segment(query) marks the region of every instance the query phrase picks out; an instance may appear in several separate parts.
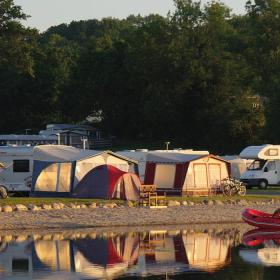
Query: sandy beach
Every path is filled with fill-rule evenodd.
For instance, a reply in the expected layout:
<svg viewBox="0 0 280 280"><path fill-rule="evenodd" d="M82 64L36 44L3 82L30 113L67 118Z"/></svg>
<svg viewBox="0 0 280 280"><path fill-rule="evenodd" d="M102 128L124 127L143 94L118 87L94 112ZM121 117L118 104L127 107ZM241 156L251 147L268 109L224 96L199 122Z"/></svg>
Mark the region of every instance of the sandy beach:
<svg viewBox="0 0 280 280"><path fill-rule="evenodd" d="M225 204L226 205L202 205L170 207L163 209L151 209L143 207L119 207L111 209L101 208L92 209L88 208L84 209L77 209L67 208L59 210L44 210L31 212L31 211L22 212L0 213L0 231L13 230L37 230L60 229L77 229L86 228L109 227L117 227L132 226L136 227L143 226L155 226L188 225L211 224L228 224L241 223L241 213L247 206ZM274 204L272 205L253 205L254 208L264 211L271 212L280 207L280 204Z"/></svg>

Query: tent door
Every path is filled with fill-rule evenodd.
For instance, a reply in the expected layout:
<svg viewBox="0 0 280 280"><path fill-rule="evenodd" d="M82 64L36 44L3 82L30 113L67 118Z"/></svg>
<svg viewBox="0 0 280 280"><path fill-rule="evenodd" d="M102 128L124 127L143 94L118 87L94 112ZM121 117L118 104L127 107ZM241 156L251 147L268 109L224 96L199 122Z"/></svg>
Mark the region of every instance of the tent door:
<svg viewBox="0 0 280 280"><path fill-rule="evenodd" d="M193 163L194 175L194 187L198 189L203 189L208 188L207 170L207 165L203 163L195 163L194 165Z"/></svg>
<svg viewBox="0 0 280 280"><path fill-rule="evenodd" d="M208 165L209 181L210 188L214 188L219 186L221 181L221 165L219 164L213 164L213 163Z"/></svg>

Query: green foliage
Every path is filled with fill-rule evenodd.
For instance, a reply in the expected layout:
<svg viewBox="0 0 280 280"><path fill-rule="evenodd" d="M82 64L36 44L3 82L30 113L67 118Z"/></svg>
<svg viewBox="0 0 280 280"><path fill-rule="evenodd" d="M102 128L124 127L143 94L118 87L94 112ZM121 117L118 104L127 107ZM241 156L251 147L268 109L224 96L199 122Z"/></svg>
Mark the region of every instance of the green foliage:
<svg viewBox="0 0 280 280"><path fill-rule="evenodd" d="M255 0L246 4L247 14L240 16L233 15L228 7L217 1L213 1L203 6L200 2L188 0L175 0L175 11L164 17L158 15L140 16L131 16L122 20L110 18L75 22L51 27L44 33L40 34L35 30L25 29L18 21L26 18L19 7L14 5L13 0L0 1L0 26L3 30L0 34L0 98L6 102L1 102L0 109L5 117L0 122L0 132L13 132L28 128L40 129L47 122L80 122L95 110L102 110L103 117L102 128L120 139L153 142L169 140L175 145L210 150L217 153L237 153L246 145L268 142L279 142L280 130L278 125L280 98L279 60L280 56L280 0Z"/></svg>

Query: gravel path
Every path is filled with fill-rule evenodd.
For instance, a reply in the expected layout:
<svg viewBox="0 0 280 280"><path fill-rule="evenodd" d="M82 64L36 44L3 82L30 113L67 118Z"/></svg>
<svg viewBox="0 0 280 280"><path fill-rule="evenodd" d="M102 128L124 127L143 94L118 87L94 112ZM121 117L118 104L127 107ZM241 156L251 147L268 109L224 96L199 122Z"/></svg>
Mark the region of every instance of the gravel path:
<svg viewBox="0 0 280 280"><path fill-rule="evenodd" d="M22 212L0 213L0 230L53 229L76 229L81 228L104 227L131 226L182 225L224 223L238 223L242 222L241 217L241 213L246 207L238 205L217 205L213 206L201 205L195 205L193 206L185 206L169 207L165 209L150 209L142 207L133 208L125 207L121 207L110 209L101 208L91 209L74 209L68 208L61 210L47 210ZM272 205L254 205L254 208L264 211L273 212L276 208L280 208L280 204Z"/></svg>

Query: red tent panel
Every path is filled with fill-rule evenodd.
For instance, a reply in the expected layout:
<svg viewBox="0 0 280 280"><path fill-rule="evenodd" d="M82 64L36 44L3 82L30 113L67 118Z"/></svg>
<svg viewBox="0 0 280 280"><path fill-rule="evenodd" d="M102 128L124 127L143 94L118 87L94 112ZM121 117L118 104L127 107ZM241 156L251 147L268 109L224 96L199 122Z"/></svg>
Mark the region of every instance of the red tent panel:
<svg viewBox="0 0 280 280"><path fill-rule="evenodd" d="M147 162L146 164L145 179L144 183L147 184L154 184L154 179L155 175L156 165L155 163Z"/></svg>

